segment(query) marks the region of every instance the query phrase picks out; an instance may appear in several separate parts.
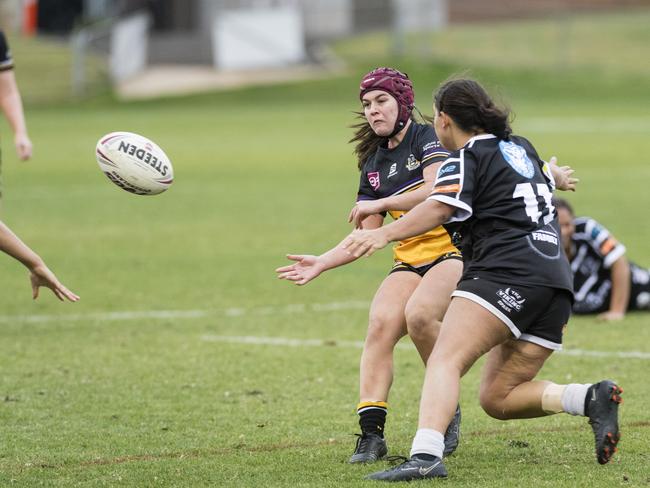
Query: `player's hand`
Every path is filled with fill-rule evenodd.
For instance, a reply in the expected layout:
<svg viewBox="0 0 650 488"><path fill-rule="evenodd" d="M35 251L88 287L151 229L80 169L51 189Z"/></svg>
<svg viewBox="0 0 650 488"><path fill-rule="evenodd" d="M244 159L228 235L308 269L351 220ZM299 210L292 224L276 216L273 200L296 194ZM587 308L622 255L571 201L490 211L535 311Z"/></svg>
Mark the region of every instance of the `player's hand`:
<svg viewBox="0 0 650 488"><path fill-rule="evenodd" d="M14 138L14 142L16 150L18 156L21 161L26 161L30 159L32 155L32 143L27 134L25 133L17 133Z"/></svg>
<svg viewBox="0 0 650 488"><path fill-rule="evenodd" d="M557 157L554 156L550 158L549 165L555 168L552 171L555 182L556 188L563 191L575 191L579 179L575 178L572 176L575 171L569 166L557 166Z"/></svg>
<svg viewBox="0 0 650 488"><path fill-rule="evenodd" d="M45 264L34 267L31 271L30 278L34 300L39 297L39 287L44 286L52 290L52 291L59 300L64 301L66 299L72 302L78 301L80 297L61 284L49 268Z"/></svg>
<svg viewBox="0 0 650 488"><path fill-rule="evenodd" d="M317 256L309 255L294 255L288 254L287 258L293 261L297 261L295 263L287 266L280 267L275 270L279 279L283 279L294 282L297 285L304 285L318 276L322 273L323 268Z"/></svg>
<svg viewBox="0 0 650 488"><path fill-rule="evenodd" d="M343 248L350 254L356 258L363 256L370 256L375 252L385 247L389 241L384 234L384 228L378 228L380 229L368 230L355 230L343 241Z"/></svg>
<svg viewBox="0 0 650 488"><path fill-rule="evenodd" d="M352 208L347 221L353 223L356 229L361 229L363 220L370 215L379 214L386 210L380 200L363 200L356 203L356 205Z"/></svg>
<svg viewBox="0 0 650 488"><path fill-rule="evenodd" d="M597 316L597 319L601 321L619 321L623 320L625 315L623 312L612 311L608 311L602 313Z"/></svg>

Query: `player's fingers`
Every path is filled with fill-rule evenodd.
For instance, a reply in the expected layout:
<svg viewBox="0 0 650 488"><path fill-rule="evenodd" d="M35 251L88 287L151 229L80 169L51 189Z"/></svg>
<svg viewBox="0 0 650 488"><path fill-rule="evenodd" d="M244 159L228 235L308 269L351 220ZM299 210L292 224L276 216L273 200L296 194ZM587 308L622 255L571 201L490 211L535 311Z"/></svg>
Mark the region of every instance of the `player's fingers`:
<svg viewBox="0 0 650 488"><path fill-rule="evenodd" d="M65 300L64 296L61 291L57 288L51 288L56 297L61 301L63 301Z"/></svg>
<svg viewBox="0 0 650 488"><path fill-rule="evenodd" d="M348 223L352 222L355 218L356 210L357 212L357 208L356 206L351 209L351 210L348 217Z"/></svg>
<svg viewBox="0 0 650 488"><path fill-rule="evenodd" d="M280 273L288 272L289 271L293 269L294 269L294 265L286 265L288 266L283 266L276 269L275 272Z"/></svg>
<svg viewBox="0 0 650 488"><path fill-rule="evenodd" d="M296 261L301 261L304 257L304 255L299 255L287 254L286 257L291 260Z"/></svg>
<svg viewBox="0 0 650 488"><path fill-rule="evenodd" d="M550 164L552 164L556 165L557 163L557 158L556 156L552 156L549 161Z"/></svg>
<svg viewBox="0 0 650 488"><path fill-rule="evenodd" d="M62 287L61 285L60 290L63 296L69 300L69 301L74 302L78 301L80 298L79 296L72 292L70 290L63 286Z"/></svg>
<svg viewBox="0 0 650 488"><path fill-rule="evenodd" d="M39 295L39 286L34 284L32 284L32 293L33 299L37 299Z"/></svg>

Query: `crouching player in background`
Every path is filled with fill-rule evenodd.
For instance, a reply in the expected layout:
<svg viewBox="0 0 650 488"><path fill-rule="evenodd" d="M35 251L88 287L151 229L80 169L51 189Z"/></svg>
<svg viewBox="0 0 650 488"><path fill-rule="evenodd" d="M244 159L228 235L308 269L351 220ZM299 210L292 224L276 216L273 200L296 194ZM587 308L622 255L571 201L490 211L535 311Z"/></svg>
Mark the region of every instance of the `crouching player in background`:
<svg viewBox="0 0 650 488"><path fill-rule="evenodd" d="M593 219L586 217L576 217L571 206L567 201L555 198L554 202L561 228L563 246L570 263L573 274L575 300L572 311L577 314L598 314L599 320L614 321L623 319L627 310L650 310L650 269L642 268L628 261L625 255L626 248L612 236L610 232Z"/></svg>

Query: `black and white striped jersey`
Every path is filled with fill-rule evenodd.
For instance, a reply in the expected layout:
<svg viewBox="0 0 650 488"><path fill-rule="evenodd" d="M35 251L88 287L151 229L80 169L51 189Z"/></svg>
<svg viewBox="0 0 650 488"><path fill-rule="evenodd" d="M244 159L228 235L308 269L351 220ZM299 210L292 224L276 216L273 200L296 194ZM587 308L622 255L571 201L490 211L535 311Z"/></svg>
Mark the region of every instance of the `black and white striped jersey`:
<svg viewBox="0 0 650 488"><path fill-rule="evenodd" d="M551 201L554 182L547 164L541 160L533 146L523 137L513 136L508 140L502 140L491 134L481 134L470 139L464 147L453 153L439 168L431 198L456 208L448 224L459 225L462 236L461 249L465 263L463 279L481 277L505 280L512 283L544 286L573 291L570 268L562 247L556 213Z"/></svg>
<svg viewBox="0 0 650 488"><path fill-rule="evenodd" d="M603 312L609 310L612 290L611 267L618 259L626 253L626 248L603 226L593 219L588 217L579 217L574 220L575 231L571 239L571 269L573 273L575 301L574 306L574 312L587 314ZM630 310L650 308L650 271L630 262L630 298L628 306Z"/></svg>

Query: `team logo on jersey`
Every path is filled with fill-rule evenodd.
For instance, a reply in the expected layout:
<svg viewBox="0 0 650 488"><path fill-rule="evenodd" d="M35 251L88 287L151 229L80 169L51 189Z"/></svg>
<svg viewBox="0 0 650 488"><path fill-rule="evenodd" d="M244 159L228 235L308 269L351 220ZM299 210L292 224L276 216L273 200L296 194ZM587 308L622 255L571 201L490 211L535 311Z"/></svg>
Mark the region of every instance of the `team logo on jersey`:
<svg viewBox="0 0 650 488"><path fill-rule="evenodd" d="M416 169L420 166L421 162L417 160L413 154L410 154L407 161L406 166L406 168L410 171L412 171Z"/></svg>
<svg viewBox="0 0 650 488"><path fill-rule="evenodd" d="M518 292L514 290L510 287L509 287L504 290L503 289L499 289L496 294L500 299L497 303L504 310L509 313L514 309L518 312L523 308L523 305L526 299L521 296Z"/></svg>
<svg viewBox="0 0 650 488"><path fill-rule="evenodd" d="M388 177L386 178L389 178L397 174L397 163L393 163L390 167Z"/></svg>
<svg viewBox="0 0 650 488"><path fill-rule="evenodd" d="M506 141L500 141L499 146L501 153L510 166L521 175L527 178L532 178L534 175L534 166L527 154L524 148L512 142Z"/></svg>
<svg viewBox="0 0 650 488"><path fill-rule="evenodd" d="M371 172L367 174L368 180L370 184L375 192L380 186L380 179L379 172Z"/></svg>

